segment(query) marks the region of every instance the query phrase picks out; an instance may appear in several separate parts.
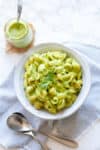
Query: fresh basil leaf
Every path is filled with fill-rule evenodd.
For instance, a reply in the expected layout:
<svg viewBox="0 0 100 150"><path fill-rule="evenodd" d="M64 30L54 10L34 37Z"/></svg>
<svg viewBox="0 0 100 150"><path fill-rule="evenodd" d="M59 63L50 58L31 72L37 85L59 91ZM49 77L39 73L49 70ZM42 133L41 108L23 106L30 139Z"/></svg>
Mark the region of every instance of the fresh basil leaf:
<svg viewBox="0 0 100 150"><path fill-rule="evenodd" d="M43 82L45 83L40 83L40 87L46 89L47 89L50 83L51 82Z"/></svg>

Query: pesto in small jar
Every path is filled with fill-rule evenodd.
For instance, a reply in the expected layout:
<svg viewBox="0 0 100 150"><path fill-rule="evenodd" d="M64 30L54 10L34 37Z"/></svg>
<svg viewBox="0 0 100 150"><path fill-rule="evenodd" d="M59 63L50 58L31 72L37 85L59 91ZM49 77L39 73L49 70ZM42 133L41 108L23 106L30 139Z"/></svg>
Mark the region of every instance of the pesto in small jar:
<svg viewBox="0 0 100 150"><path fill-rule="evenodd" d="M31 43L33 39L33 33L31 28L28 23L25 23L27 22L20 20L18 23L17 20L10 20L6 25L5 30L5 34L8 42L10 43L14 46L18 48L24 48L31 44Z"/></svg>

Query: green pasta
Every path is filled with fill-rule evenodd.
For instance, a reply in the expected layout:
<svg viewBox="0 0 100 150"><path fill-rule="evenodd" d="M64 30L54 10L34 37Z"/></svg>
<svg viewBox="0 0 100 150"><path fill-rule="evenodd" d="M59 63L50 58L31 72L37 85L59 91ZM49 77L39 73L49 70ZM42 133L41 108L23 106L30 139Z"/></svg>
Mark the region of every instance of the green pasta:
<svg viewBox="0 0 100 150"><path fill-rule="evenodd" d="M58 51L54 50L56 51L50 51L42 53L36 53L29 57L25 63L24 67L25 73L24 71L23 83L26 96L29 101L36 109L40 109L48 111L50 113L55 114L62 110L67 108L71 106L76 100L78 95L79 94L82 87L82 70L80 65L76 59L71 56L66 52Z"/></svg>

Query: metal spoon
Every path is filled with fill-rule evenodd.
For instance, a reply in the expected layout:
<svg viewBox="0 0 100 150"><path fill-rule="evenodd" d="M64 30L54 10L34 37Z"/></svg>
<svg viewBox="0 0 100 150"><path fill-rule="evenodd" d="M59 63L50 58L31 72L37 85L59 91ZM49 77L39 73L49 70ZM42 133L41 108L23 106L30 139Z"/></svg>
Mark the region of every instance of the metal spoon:
<svg viewBox="0 0 100 150"><path fill-rule="evenodd" d="M26 135L29 135L30 136L40 144L43 150L49 150L49 149L46 144L44 144L39 140L37 139L35 135L32 131L32 127L21 113L13 113L12 115L8 117L7 122L8 126L12 129L18 132L20 132Z"/></svg>
<svg viewBox="0 0 100 150"><path fill-rule="evenodd" d="M19 22L21 16L22 10L22 5L23 1L21 0L17 0L17 22Z"/></svg>
<svg viewBox="0 0 100 150"><path fill-rule="evenodd" d="M8 126L12 129L16 131L21 132L25 134L28 134L32 136L32 132L33 130L34 134L37 132L34 128L33 129L30 123L29 125L29 123L23 114L19 113L13 113L12 115L8 117L7 122ZM61 137L56 135L50 134L46 133L48 132L38 131L41 133L47 136L52 139L53 139L58 142L62 144L66 145L72 148L74 148L78 147L78 143L75 141L67 137ZM36 138L34 136L32 137Z"/></svg>

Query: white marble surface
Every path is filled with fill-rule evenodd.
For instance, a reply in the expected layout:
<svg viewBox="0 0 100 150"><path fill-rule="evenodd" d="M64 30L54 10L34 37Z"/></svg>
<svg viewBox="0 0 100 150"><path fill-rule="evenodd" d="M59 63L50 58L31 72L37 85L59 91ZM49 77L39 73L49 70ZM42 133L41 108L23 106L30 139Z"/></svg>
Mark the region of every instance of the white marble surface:
<svg viewBox="0 0 100 150"><path fill-rule="evenodd" d="M36 29L36 39L35 44L36 44L44 42L55 42L64 43L67 41L74 41L100 46L100 41L99 43L100 35L100 29L99 31L100 25L100 0L24 0L24 4L22 18L28 21L33 23ZM6 22L9 18L14 18L16 15L16 6L17 0L9 0L11 1L5 0L0 0L0 48L1 46L0 51L3 55L0 59L0 64L3 63L4 65L2 72L0 72L0 76L1 75L6 77L7 75L6 70L7 68L9 73L11 67L13 67L13 64L17 62L19 56L15 55L14 58L12 55L6 56L5 52L5 48L4 31L3 33L5 21ZM7 57L4 60L3 57ZM11 62L11 66L9 65Z"/></svg>
<svg viewBox="0 0 100 150"><path fill-rule="evenodd" d="M57 42L64 43L68 41L74 41L100 46L100 40L99 42L100 36L100 0L24 0L24 6L23 11L22 18L28 21L33 23L36 29L36 40L35 44L37 44L43 42ZM0 76L4 76L4 78L5 78L16 63L22 56L20 54L20 56L15 54L11 55L9 53L9 57L5 52L5 43L3 30L5 22L10 18L12 18L16 16L16 0L0 0L0 68L3 68L0 72ZM79 139L80 143L80 147L76 150L100 150L100 141L99 143L100 135L100 122L98 122L85 134ZM62 145L52 142L49 140L48 143L52 148L52 150L70 150ZM0 83L4 81L0 78Z"/></svg>

